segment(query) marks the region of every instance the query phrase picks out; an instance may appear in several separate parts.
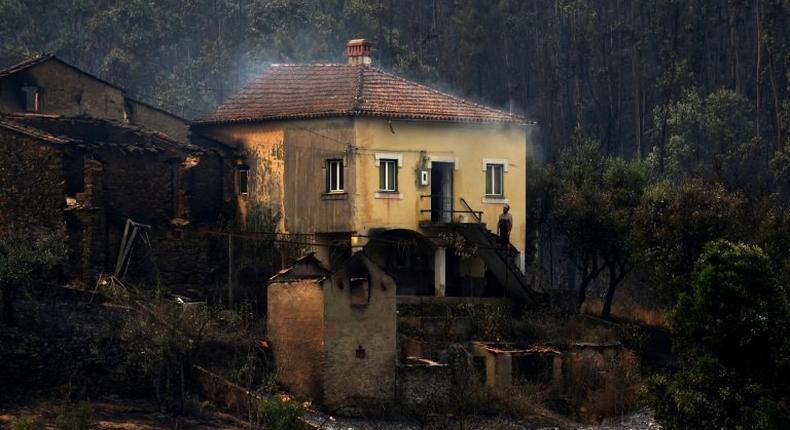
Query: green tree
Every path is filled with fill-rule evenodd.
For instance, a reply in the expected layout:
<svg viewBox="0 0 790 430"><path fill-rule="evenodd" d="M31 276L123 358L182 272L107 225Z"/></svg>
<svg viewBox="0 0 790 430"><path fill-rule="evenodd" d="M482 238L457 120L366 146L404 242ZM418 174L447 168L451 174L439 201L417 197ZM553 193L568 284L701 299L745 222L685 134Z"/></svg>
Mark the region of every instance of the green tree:
<svg viewBox="0 0 790 430"><path fill-rule="evenodd" d="M568 250L573 256L582 277L578 293L578 306L586 300L588 285L606 269L608 276L608 288L604 299L603 318L609 318L613 299L616 288L628 272L633 268L631 231L635 214L647 179L644 167L638 162L628 162L618 158L601 157L596 141L586 140L575 149L563 152L559 166L559 176L552 216L553 222L564 235L568 243Z"/></svg>
<svg viewBox="0 0 790 430"><path fill-rule="evenodd" d="M697 264L691 293L682 293L671 317L675 339L675 349L685 362L685 369L673 374L653 377L645 389L646 400L654 408L657 418L666 429L782 429L790 418L788 407L790 388L786 383L790 377L790 343L786 335L790 326L790 304L787 290L773 278L769 257L758 247L719 240L707 245Z"/></svg>
<svg viewBox="0 0 790 430"><path fill-rule="evenodd" d="M61 262L65 255L65 247L62 240L55 235L47 235L35 240L22 237L8 236L0 239L0 285L3 303L2 322L6 325L15 325L16 321L13 303L17 290L29 286L38 280L46 278L57 265Z"/></svg>
<svg viewBox="0 0 790 430"><path fill-rule="evenodd" d="M666 298L673 302L679 292L688 290L695 261L699 258L705 244L718 238L737 239L742 237L745 222L744 200L737 195L727 192L723 186L692 178L676 186L665 179L649 186L642 197L634 218L633 237L637 245L636 250L641 270Z"/></svg>

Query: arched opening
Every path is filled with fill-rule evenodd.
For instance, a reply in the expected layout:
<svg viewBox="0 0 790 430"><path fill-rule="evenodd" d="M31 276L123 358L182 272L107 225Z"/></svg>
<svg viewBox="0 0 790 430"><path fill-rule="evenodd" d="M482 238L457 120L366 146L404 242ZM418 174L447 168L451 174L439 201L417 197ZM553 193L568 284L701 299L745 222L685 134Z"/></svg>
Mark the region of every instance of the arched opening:
<svg viewBox="0 0 790 430"><path fill-rule="evenodd" d="M397 282L397 295L434 295L434 254L435 246L429 239L416 231L405 229L386 230L376 234L372 234L364 250L373 262L383 268Z"/></svg>

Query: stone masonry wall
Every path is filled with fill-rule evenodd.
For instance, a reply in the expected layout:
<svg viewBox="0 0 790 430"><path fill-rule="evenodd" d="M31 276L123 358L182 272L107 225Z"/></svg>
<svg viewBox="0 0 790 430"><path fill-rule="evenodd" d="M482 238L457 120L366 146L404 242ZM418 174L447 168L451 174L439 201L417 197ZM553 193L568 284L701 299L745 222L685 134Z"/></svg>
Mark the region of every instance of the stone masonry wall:
<svg viewBox="0 0 790 430"><path fill-rule="evenodd" d="M70 116L78 116L85 115L97 118L104 118L120 122L124 120L124 96L122 90L109 85L56 61L50 60L4 80L12 83L3 85L3 99L0 105L5 112L25 112L24 98L20 88L25 85L35 85L41 88L41 105L40 112Z"/></svg>
<svg viewBox="0 0 790 430"><path fill-rule="evenodd" d="M317 279L289 282L274 282L268 285L268 305L267 332L274 354L278 379L281 384L294 394L321 401L324 369L324 307L323 288L321 282Z"/></svg>
<svg viewBox="0 0 790 430"><path fill-rule="evenodd" d="M364 263L369 278L369 301L367 305L352 305L348 280L361 275L347 266L334 275L325 289L326 305L326 362L324 376L324 403L332 409L351 406L363 401L385 402L394 400L397 356L396 335L396 285L392 279L365 258L352 258L353 263ZM360 346L364 353L359 355Z"/></svg>
<svg viewBox="0 0 790 430"><path fill-rule="evenodd" d="M66 205L62 185L62 161L61 148L51 144L44 143L34 138L12 131L0 128L0 235L15 233L34 235L53 232L65 232L62 209Z"/></svg>

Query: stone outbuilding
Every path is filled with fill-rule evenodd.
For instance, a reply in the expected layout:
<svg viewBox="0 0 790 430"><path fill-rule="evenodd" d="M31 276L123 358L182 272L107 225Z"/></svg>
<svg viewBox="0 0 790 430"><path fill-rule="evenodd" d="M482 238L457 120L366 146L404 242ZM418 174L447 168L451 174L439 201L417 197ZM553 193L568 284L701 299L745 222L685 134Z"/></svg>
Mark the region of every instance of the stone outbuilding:
<svg viewBox="0 0 790 430"><path fill-rule="evenodd" d="M357 252L333 271L326 269L313 253L306 255L271 278L268 287L268 304L267 329L278 371L279 383L296 395L312 399L334 411L366 405L387 403L394 400L397 356L396 335L396 285L393 279L370 260L364 252Z"/></svg>

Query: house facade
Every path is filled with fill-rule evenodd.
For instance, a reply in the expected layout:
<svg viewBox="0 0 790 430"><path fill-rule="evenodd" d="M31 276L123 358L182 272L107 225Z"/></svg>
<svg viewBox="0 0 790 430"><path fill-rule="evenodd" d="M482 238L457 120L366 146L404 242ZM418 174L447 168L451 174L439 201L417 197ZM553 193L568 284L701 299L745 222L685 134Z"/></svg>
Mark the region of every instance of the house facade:
<svg viewBox="0 0 790 430"><path fill-rule="evenodd" d="M519 116L479 105L388 73L370 66L370 45L361 39L348 42L348 64L274 65L213 112L193 124L193 131L237 147L247 160L236 167L240 213L265 209L281 214L280 232L312 238L317 257L330 267L361 248L396 278L400 294L498 295L514 278L522 276L517 255L525 246L526 204L527 120ZM510 251L499 252L491 234L505 205L510 205L513 221ZM456 236L464 236L479 251L467 257L451 251ZM521 289L529 287L520 279Z"/></svg>

